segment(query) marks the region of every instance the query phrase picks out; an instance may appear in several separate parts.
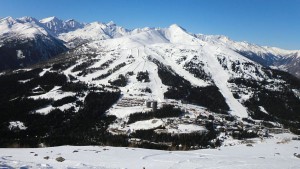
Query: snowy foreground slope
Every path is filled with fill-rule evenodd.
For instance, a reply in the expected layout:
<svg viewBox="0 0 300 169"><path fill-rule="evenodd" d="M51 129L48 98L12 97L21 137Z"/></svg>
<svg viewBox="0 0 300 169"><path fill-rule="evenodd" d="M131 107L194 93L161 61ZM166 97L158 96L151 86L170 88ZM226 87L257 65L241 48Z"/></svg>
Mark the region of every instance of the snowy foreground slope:
<svg viewBox="0 0 300 169"><path fill-rule="evenodd" d="M191 151L165 151L134 148L114 147L90 146L67 146L43 148L5 149L0 149L0 168L75 168L94 168L105 169L114 168L141 169L144 167L147 169L186 169L207 168L238 169L242 168L247 169L263 169L267 168L278 169L298 169L300 165L300 158L296 156L300 153L300 147L299 140L291 140L294 135L288 134L278 134L273 136L275 138L254 139L246 141L243 143L235 141L231 143L227 142L228 146L223 146L217 149L207 149ZM58 157L63 157L66 161L60 162L55 160ZM229 144L238 144L234 146L229 146Z"/></svg>

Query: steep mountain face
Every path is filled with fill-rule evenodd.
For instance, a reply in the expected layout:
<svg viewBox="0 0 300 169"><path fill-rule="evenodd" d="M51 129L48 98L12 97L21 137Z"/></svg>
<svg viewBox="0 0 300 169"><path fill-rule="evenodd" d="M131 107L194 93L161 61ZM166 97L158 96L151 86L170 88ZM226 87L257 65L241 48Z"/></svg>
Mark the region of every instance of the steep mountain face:
<svg viewBox="0 0 300 169"><path fill-rule="evenodd" d="M67 43L70 48L73 48L85 43L98 40L102 40L120 37L129 34L129 30L127 30L124 28L118 26L112 22L110 22L106 24L98 22L94 22L84 26L83 28L68 32L69 33L63 33L59 35L59 38L63 40Z"/></svg>
<svg viewBox="0 0 300 169"><path fill-rule="evenodd" d="M36 19L30 17L26 17L15 19L8 17L0 20L0 70L11 69L22 67L44 60L46 60L54 56L67 50L62 41L52 36L50 32L41 25Z"/></svg>
<svg viewBox="0 0 300 169"><path fill-rule="evenodd" d="M261 64L265 66L274 68L286 71L299 78L300 78L300 51L298 50L288 50L280 49L280 48L260 46L253 44L245 42L237 42L232 40L227 37L223 36L205 35L199 35L195 35L195 36L203 40L208 41L212 43L221 45L231 49L252 60Z"/></svg>
<svg viewBox="0 0 300 169"><path fill-rule="evenodd" d="M68 20L64 21L59 19L58 18L53 16L53 17L46 18L39 21L40 23L46 27L52 32L57 35L62 33L71 32L69 31L74 31L76 30L84 27L84 24L82 23L80 23L73 19Z"/></svg>

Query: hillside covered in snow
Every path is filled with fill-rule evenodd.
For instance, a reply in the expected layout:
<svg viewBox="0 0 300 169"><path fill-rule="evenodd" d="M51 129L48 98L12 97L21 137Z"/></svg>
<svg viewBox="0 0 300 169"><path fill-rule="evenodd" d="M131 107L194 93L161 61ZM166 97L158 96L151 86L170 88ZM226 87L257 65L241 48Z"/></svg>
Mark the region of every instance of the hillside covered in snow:
<svg viewBox="0 0 300 169"><path fill-rule="evenodd" d="M67 51L67 49L63 42L55 37L52 32L42 25L39 21L34 18L30 17L24 17L16 19L11 17L7 17L0 20L0 70L15 69L25 67L41 61L44 61L61 53Z"/></svg>
<svg viewBox="0 0 300 169"><path fill-rule="evenodd" d="M259 54L259 50L268 50L282 54L292 53L298 51L285 51L273 48L261 47L242 42L234 42L223 36L215 36L191 34L181 27L175 24L165 28L148 28L129 30L116 25L112 22L106 23L95 22L88 24L83 24L73 21L64 21L51 17L40 21L30 18L17 19L7 18L1 20L1 25L12 25L2 29L9 29L8 33L3 35L12 37L21 28L30 31L24 35L25 39L41 36L63 44L66 51L62 50L56 57L28 66L23 69L4 71L0 74L0 110L1 115L0 124L0 145L4 147L36 147L41 144L46 146L71 145L98 145L127 146L171 150L184 150L217 147L223 144L229 139L235 139L240 140L246 138L267 137L270 133L287 133L292 132L299 135L300 121L300 80L286 72L272 68L244 54L248 49ZM17 53L22 60L28 56L20 49ZM26 27L20 26L29 22L31 26Z"/></svg>
<svg viewBox="0 0 300 169"><path fill-rule="evenodd" d="M42 61L46 60L67 50L66 47L70 49L81 45L82 44L98 40L112 39L154 30L163 29L159 28L151 28L147 27L143 28L138 28L131 30L125 28L117 25L113 22L105 23L97 22L87 23L81 23L73 19L71 19L64 21L54 16L38 20L32 17L24 17L15 19L11 17L2 18L0 22L0 41L1 61L0 70L20 68ZM188 33L192 36L203 41L223 46L229 48L250 59L262 65L286 71L299 78L300 76L299 67L300 59L299 50L286 50L273 47L260 46L245 42L236 42L222 35L210 35L196 34Z"/></svg>
<svg viewBox="0 0 300 169"><path fill-rule="evenodd" d="M249 169L263 169L271 167L273 169L291 168L294 169L298 168L300 164L299 145L299 140L292 140L293 136L285 134L281 135L274 135L274 138L269 138L261 140L252 139L245 142L236 142L229 145L223 146L217 149L211 149L188 151L168 151L141 149L137 148L114 147L92 146L68 146L41 148L13 149L0 149L0 167L5 168L75 168L80 169L93 168L106 169L110 168L147 169L157 168L158 169L183 169L209 168L232 169L240 169L241 167Z"/></svg>

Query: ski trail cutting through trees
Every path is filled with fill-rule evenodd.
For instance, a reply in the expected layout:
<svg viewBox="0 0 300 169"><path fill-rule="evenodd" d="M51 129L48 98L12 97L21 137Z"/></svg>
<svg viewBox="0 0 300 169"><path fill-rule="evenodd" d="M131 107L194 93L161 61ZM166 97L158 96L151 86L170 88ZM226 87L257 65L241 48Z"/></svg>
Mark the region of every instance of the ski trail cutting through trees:
<svg viewBox="0 0 300 169"><path fill-rule="evenodd" d="M212 75L212 78L215 84L219 89L226 101L230 109L230 113L233 115L243 118L244 117L248 117L248 114L246 108L239 102L234 97L232 93L229 89L227 85L227 81L229 80L229 75L227 74L219 63L216 57L216 50L209 47L205 47L204 50L208 63L207 65Z"/></svg>

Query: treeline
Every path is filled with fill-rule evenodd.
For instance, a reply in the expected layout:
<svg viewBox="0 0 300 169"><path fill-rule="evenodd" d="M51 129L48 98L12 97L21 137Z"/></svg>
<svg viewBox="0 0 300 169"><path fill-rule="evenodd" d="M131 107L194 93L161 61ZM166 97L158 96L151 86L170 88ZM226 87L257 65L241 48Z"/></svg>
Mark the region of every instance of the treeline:
<svg viewBox="0 0 300 169"><path fill-rule="evenodd" d="M76 82L67 82L67 78L65 75L53 72L47 72L42 76L38 75L44 70L38 68L28 71L21 71L17 73L11 73L0 76L0 147L8 147L15 145L22 147L37 147L40 142L50 146L55 146L69 144L73 145L102 144L107 144L111 141L115 140L106 130L109 124L117 118L113 116L106 116L105 113L120 97L120 92L113 92L105 91L103 87L88 86L88 84ZM62 86L61 91L70 91L76 93L76 95L67 97L54 101L50 99L30 99L27 97L33 95L32 89L38 86L47 92L55 86ZM75 113L75 107L71 107L70 109L63 111L55 109L45 115L34 113L35 110L51 105L57 107L69 103L74 103L80 109ZM10 130L8 127L10 121L22 121L27 128L26 130L21 130L17 128ZM88 92L84 102L77 100L77 97L82 97L84 92ZM20 82L20 80L29 80L25 82Z"/></svg>
<svg viewBox="0 0 300 169"><path fill-rule="evenodd" d="M0 99L3 100L8 100L13 99L17 97L32 95L32 89L38 86L39 86L46 92L50 90L55 86L62 86L67 83L67 78L65 75L57 73L51 72L46 72L43 76L39 76L39 73L43 70L41 69L35 69L30 71L22 73L16 73L5 75L0 76ZM29 80L26 82L20 82L23 80Z"/></svg>
<svg viewBox="0 0 300 169"><path fill-rule="evenodd" d="M149 75L148 71L142 72L143 71L139 72L138 71L136 78L138 81L143 82L150 82Z"/></svg>
<svg viewBox="0 0 300 169"><path fill-rule="evenodd" d="M170 86L167 92L163 94L167 98L179 100L183 100L187 102L196 104L201 106L206 107L210 110L215 112L224 114L228 114L229 108L227 104L226 103L225 99L216 86L199 87L195 87L191 85L188 81L178 75L171 72L165 69L159 68L158 71L159 76L162 80L163 84Z"/></svg>
<svg viewBox="0 0 300 169"><path fill-rule="evenodd" d="M196 133L198 132L190 133L183 133L179 134L165 133L157 133L153 130L138 130L133 133L132 134L131 136L135 138L139 138L143 140L148 140L146 141L153 142L162 144L166 144L171 143L171 147L168 147L168 149L172 149L172 150L176 149L180 149L179 145L183 146L185 148L180 148L186 150L190 149L191 146L197 146L200 148L205 148L209 146L213 147L220 146L219 144L214 144L216 143L211 141L216 138L216 133L213 131L209 131L205 133ZM148 147L144 147L142 144L141 147L145 148L149 148ZM140 147L139 145L136 146Z"/></svg>
<svg viewBox="0 0 300 169"><path fill-rule="evenodd" d="M105 136L106 140L106 145L119 146L127 146L143 148L151 149L172 150L183 150L198 149L210 147L216 147L221 146L221 140L217 139L218 132L216 132L213 126L213 123L207 123L206 125L207 131L205 132L180 133L157 133L155 129L141 130L136 130L128 136L126 135L116 135L108 134Z"/></svg>
<svg viewBox="0 0 300 169"><path fill-rule="evenodd" d="M127 63L123 62L121 63L113 68L114 69L110 69L106 72L108 73L105 73L95 78L92 79L94 80L101 80L109 76L115 72L119 70L123 67L127 65L125 64Z"/></svg>
<svg viewBox="0 0 300 169"><path fill-rule="evenodd" d="M296 121L300 122L300 101L294 94L291 90L272 91L268 90L262 90L258 92L257 92L254 96L247 101L246 100L245 104L249 109L253 111L253 115L252 113L253 118L258 119L269 120L273 120L278 118L288 120ZM259 109L257 105L263 106L265 110L270 114L268 115L264 113Z"/></svg>
<svg viewBox="0 0 300 169"><path fill-rule="evenodd" d="M166 105L161 108L155 111L143 112L131 114L129 116L128 124L134 123L134 122L143 120L147 120L155 118L159 118L174 117L178 117L183 115L185 113L180 110L181 109L175 108L171 105Z"/></svg>
<svg viewBox="0 0 300 169"><path fill-rule="evenodd" d="M255 132L250 132L247 130L242 130L238 132L233 132L232 135L233 138L241 140L243 139L252 138L257 138L258 136L259 135Z"/></svg>
<svg viewBox="0 0 300 169"><path fill-rule="evenodd" d="M92 92L85 97L83 108L76 113L73 108L63 111L56 109L45 115L30 113L27 111L26 106L32 108L32 105L25 102L21 101L21 105L17 105L18 111L13 114L4 114L10 117L1 118L0 138L1 137L0 143L1 147L7 147L16 142L19 146L37 147L39 143L43 143L49 146L54 146L70 144L71 145L78 145L97 144L99 145L108 143L109 135L106 130L109 124L117 118L114 116L105 116L105 112L109 108L121 97L119 92L114 93L110 92L102 92L98 93ZM26 130L15 130L11 131L8 129L9 121L20 121L24 123L27 128ZM32 101L33 106L38 106L36 101ZM38 101L42 104L44 102Z"/></svg>
<svg viewBox="0 0 300 169"><path fill-rule="evenodd" d="M274 82L262 81L257 81L243 78L239 78L231 79L229 82L237 85L240 89L247 88L251 88L256 91L252 97L243 104L252 112L251 114L252 118L264 120L269 121L293 121L300 122L300 100L295 95L292 89L300 89L300 80L286 72L278 70L264 69L264 71L269 78L282 79L287 82L283 84L271 84ZM277 88L281 90L274 90L265 88L266 85ZM262 112L258 105L263 107L269 114ZM239 98L239 92L234 95ZM239 91L240 92L244 91Z"/></svg>
<svg viewBox="0 0 300 169"><path fill-rule="evenodd" d="M126 86L128 81L126 77L122 74L120 74L117 79L111 80L113 81L109 80L108 83L110 83L112 85L120 87L122 87Z"/></svg>
<svg viewBox="0 0 300 169"><path fill-rule="evenodd" d="M206 73L204 69L203 70L204 64L201 60L200 63L196 63L191 61L189 62L188 62L184 65L184 69L188 70L191 73L196 77L203 80L208 81L212 81L211 75Z"/></svg>
<svg viewBox="0 0 300 169"><path fill-rule="evenodd" d="M163 84L169 86L168 91L164 93L164 97L171 99L181 100L190 103L196 104L201 106L206 107L210 110L217 113L228 114L229 108L227 104L225 99L216 86L198 87L193 86L191 83L179 75L170 67L166 66L156 59L149 57L148 59L154 63L158 66L158 74Z"/></svg>
<svg viewBox="0 0 300 169"><path fill-rule="evenodd" d="M76 96L69 96L65 97L61 99L54 101L52 104L53 107L57 107L70 103L74 102L78 99L77 98Z"/></svg>

